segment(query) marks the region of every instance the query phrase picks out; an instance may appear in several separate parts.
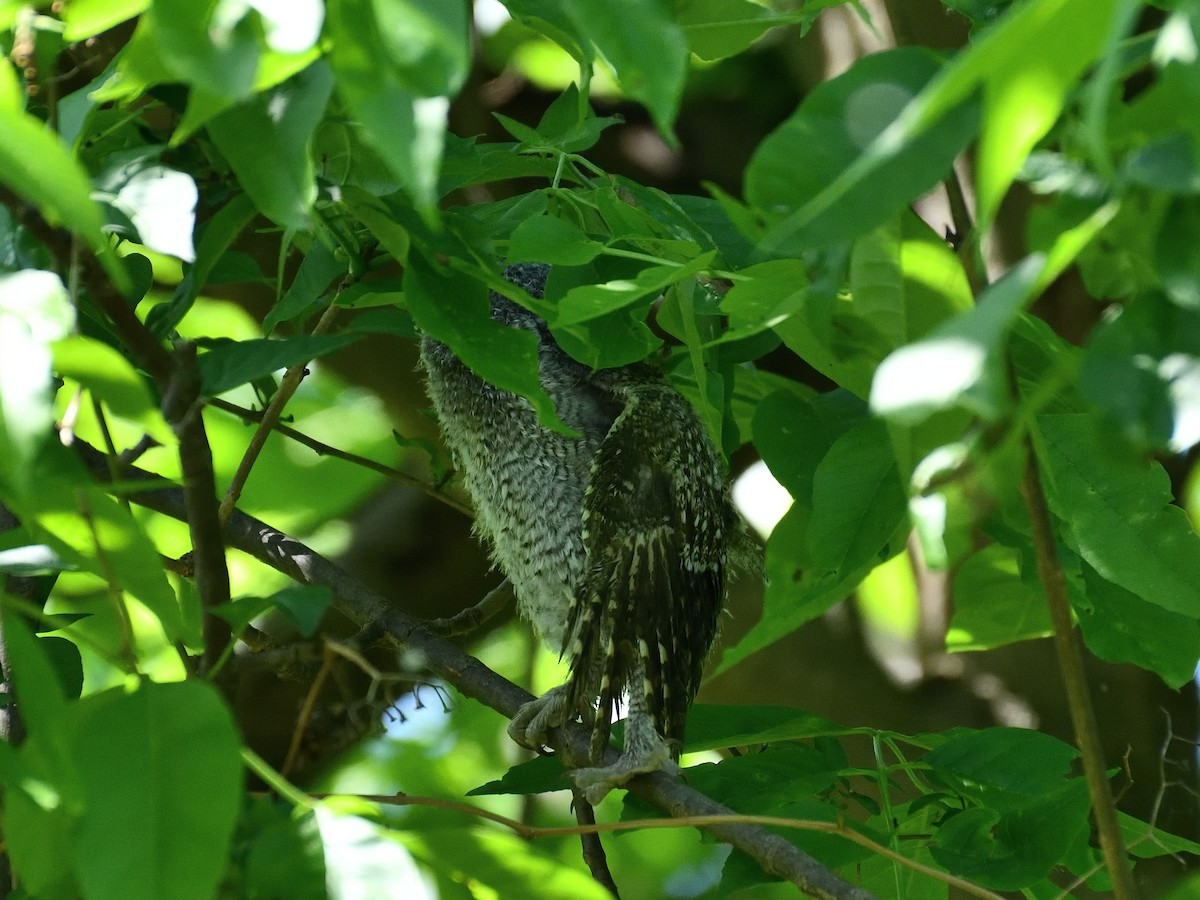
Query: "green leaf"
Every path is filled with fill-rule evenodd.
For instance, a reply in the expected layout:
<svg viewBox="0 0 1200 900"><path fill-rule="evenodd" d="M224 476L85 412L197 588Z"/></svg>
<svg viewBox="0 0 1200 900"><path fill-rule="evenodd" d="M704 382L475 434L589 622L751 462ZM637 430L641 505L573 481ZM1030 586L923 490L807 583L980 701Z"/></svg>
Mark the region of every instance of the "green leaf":
<svg viewBox="0 0 1200 900"><path fill-rule="evenodd" d="M1049 735L1028 729L994 727L980 730L966 730L928 753L923 759L936 772L938 777L959 786L980 786L997 789L1028 797L1035 797L1061 787L1072 763L1080 754L1075 748Z"/></svg>
<svg viewBox="0 0 1200 900"><path fill-rule="evenodd" d="M399 81L418 95L427 97L453 95L458 92L468 72L471 57L467 17L468 4L438 0L394 0L388 3L373 3L372 7L383 51Z"/></svg>
<svg viewBox="0 0 1200 900"><path fill-rule="evenodd" d="M1056 121L1070 92L1075 91L1080 74L1097 58L1114 23L1117 0L1035 0L1018 7L989 32L942 77L947 90L957 79L964 88L978 77L985 89L985 112L976 160L976 186L979 209L976 223L984 227L992 221L1002 199L1030 151Z"/></svg>
<svg viewBox="0 0 1200 900"><path fill-rule="evenodd" d="M405 299L402 288L402 279L382 278L353 284L335 295L336 305L340 307L359 309L382 306L392 306L403 305ZM351 327L361 328L361 317L356 317Z"/></svg>
<svg viewBox="0 0 1200 900"><path fill-rule="evenodd" d="M566 771L560 758L554 754L545 754L510 767L500 779L488 782L468 791L466 796L476 796L498 794L528 795L562 790L569 786Z"/></svg>
<svg viewBox="0 0 1200 900"><path fill-rule="evenodd" d="M586 28L577 24L569 8L558 0L504 0L504 4L515 19L535 31L546 36L561 47L576 60L583 64L589 63L593 57L590 38L586 36Z"/></svg>
<svg viewBox="0 0 1200 900"><path fill-rule="evenodd" d="M1079 376L1079 389L1085 398L1106 412L1131 442L1150 449L1183 453L1200 439L1200 311L1181 308L1154 291L1114 310L1091 337Z"/></svg>
<svg viewBox="0 0 1200 900"><path fill-rule="evenodd" d="M862 233L899 211L905 204L937 184L975 131L977 111L970 103L949 111L927 130L898 142L887 140L923 90L943 68L939 57L924 48L909 47L877 53L859 59L847 72L814 88L795 113L760 144L746 171L746 198L751 204L775 215L778 223L766 235L763 253L835 244ZM868 175L857 176L863 157L876 161Z"/></svg>
<svg viewBox="0 0 1200 900"><path fill-rule="evenodd" d="M845 574L876 558L905 517L907 496L900 478L886 428L880 420L868 419L853 427L834 442L814 473L812 511L809 527L809 565L817 579Z"/></svg>
<svg viewBox="0 0 1200 900"><path fill-rule="evenodd" d="M972 292L961 263L956 254L911 210L907 210L854 241L850 262L850 286L855 314L872 322L895 348L925 336L952 316L970 309L973 304Z"/></svg>
<svg viewBox="0 0 1200 900"><path fill-rule="evenodd" d="M977 306L940 326L926 339L904 346L886 358L876 372L871 391L871 407L879 414L905 424L915 424L937 411L961 405L988 419L997 419L1005 407L1008 391L1003 350L1009 333L1020 312L1030 300L1044 268L1045 259L1032 255L1010 270L981 296Z"/></svg>
<svg viewBox="0 0 1200 900"><path fill-rule="evenodd" d="M1196 598L1200 591L1200 541L1183 510L1172 504L1169 480L1159 464L1142 459L1111 434L1094 413L1039 415L1035 442L1040 462L1048 468L1047 493L1051 508L1061 522L1063 536L1102 577L1148 602L1190 618L1196 615Z"/></svg>
<svg viewBox="0 0 1200 900"><path fill-rule="evenodd" d="M51 379L52 361L50 344L67 336L74 324L74 310L58 275L46 271L26 270L10 274L0 274L0 481L9 491L25 491L30 485L29 471L36 462L42 447L51 436L54 420Z"/></svg>
<svg viewBox="0 0 1200 900"><path fill-rule="evenodd" d="M290 286L279 302L274 305L263 320L262 331L268 335L282 322L289 321L310 311L316 302L336 279L347 272L347 264L337 259L332 251L321 241L314 241L313 246L303 258Z"/></svg>
<svg viewBox="0 0 1200 900"><path fill-rule="evenodd" d="M753 424L754 441L768 466L794 497L794 504L770 535L766 551L767 592L763 617L734 648L727 648L713 675L719 674L758 650L782 638L844 598L876 567L903 549L906 531L906 505L889 439L881 423L865 418L862 403L843 391L803 400L788 392L779 392L761 403Z"/></svg>
<svg viewBox="0 0 1200 900"><path fill-rule="evenodd" d="M252 802L251 814L255 816L252 842L245 861L245 886L247 895L268 898L287 898L291 900L327 900L325 855L315 814L310 810L284 811L273 798L264 797Z"/></svg>
<svg viewBox="0 0 1200 900"><path fill-rule="evenodd" d="M550 323L553 330L564 329L593 320L657 296L667 287L701 272L710 265L715 256L715 251L709 251L679 266L649 266L630 279L620 279L596 285L587 285L571 289L557 304L557 314Z"/></svg>
<svg viewBox="0 0 1200 900"><path fill-rule="evenodd" d="M537 339L531 332L507 327L491 319L487 287L452 269L436 268L419 255L413 253L405 270L404 286L410 312L419 329L447 346L473 371L493 386L527 397L534 406L543 425L562 427L551 399L542 387L538 376Z"/></svg>
<svg viewBox="0 0 1200 900"><path fill-rule="evenodd" d="M208 131L238 177L240 183L262 213L285 228L302 229L308 225L309 209L317 193L310 149L314 132L322 117L333 88L333 76L325 64L317 62L283 84L229 109L208 123Z"/></svg>
<svg viewBox="0 0 1200 900"><path fill-rule="evenodd" d="M953 652L988 649L1051 634L1052 626L1044 596L1021 579L1018 553L1001 545L989 545L966 559L956 572L953 585L954 611L946 639L947 649Z"/></svg>
<svg viewBox="0 0 1200 900"><path fill-rule="evenodd" d="M717 763L704 763L689 767L686 775L689 786L719 803L736 803L741 812L767 814L789 811L790 804L826 794L848 764L839 742L831 741L818 746L796 743L781 743L746 755L726 757Z"/></svg>
<svg viewBox="0 0 1200 900"><path fill-rule="evenodd" d="M304 335L281 340L259 339L223 343L200 355L197 361L201 376L203 393L214 396L277 371L324 356L358 340L362 335L350 334Z"/></svg>
<svg viewBox="0 0 1200 900"><path fill-rule="evenodd" d="M295 625L302 637L310 637L315 634L333 597L332 590L325 586L294 585L279 591L267 598L269 603L283 612Z"/></svg>
<svg viewBox="0 0 1200 900"><path fill-rule="evenodd" d="M744 0L675 0L676 17L688 42L689 49L703 60L713 61L733 56L743 51L771 28L796 23L806 30L822 7L832 5L828 3L806 3L803 9L795 12L777 13L764 6Z"/></svg>
<svg viewBox="0 0 1200 900"><path fill-rule="evenodd" d="M672 125L676 116L687 72L688 50L683 31L671 15L665 0L577 0L566 7L578 31L589 39L612 68L623 91L647 107L660 131L673 141Z"/></svg>
<svg viewBox="0 0 1200 900"><path fill-rule="evenodd" d="M144 12L150 5L150 0L72 0L63 10L63 19L66 26L63 37L68 43L75 43L94 36Z"/></svg>
<svg viewBox="0 0 1200 900"><path fill-rule="evenodd" d="M847 730L828 719L790 707L762 705L720 705L697 703L688 710L686 752L720 749L845 734Z"/></svg>
<svg viewBox="0 0 1200 900"><path fill-rule="evenodd" d="M589 263L605 249L603 244L590 238L580 229L565 220L548 216L538 216L526 220L518 226L511 236L506 259L509 264L520 262L541 262L552 265L576 266Z"/></svg>
<svg viewBox="0 0 1200 900"><path fill-rule="evenodd" d="M382 18L376 15L377 5L368 0L344 0L328 7L326 29L332 43L328 58L334 72L339 96L366 139L424 214L432 216L449 102L447 97L422 95L429 85L414 75L409 65L392 63L390 46L393 40L382 33L402 10L396 9ZM422 48L436 54L442 51L428 45Z"/></svg>
<svg viewBox="0 0 1200 900"><path fill-rule="evenodd" d="M0 100L0 181L37 208L50 224L69 228L81 237L97 253L114 283L122 290L127 288L127 278L108 251L108 241L101 231L102 219L98 205L90 198L91 183L84 169L45 125L26 113L19 106ZM9 61L3 58L0 62L0 99L17 90L16 77Z"/></svg>
<svg viewBox="0 0 1200 900"><path fill-rule="evenodd" d="M728 317L728 326L715 343L728 343L758 334L780 324L803 309L809 291L807 266L799 259L770 260L737 271L733 287L726 293L720 308Z"/></svg>
<svg viewBox="0 0 1200 900"><path fill-rule="evenodd" d="M168 641L179 637L182 625L178 599L166 577L158 551L140 523L126 507L96 487L84 486L82 475L63 463L61 470L56 472L59 482L42 484L43 489L26 500L19 511L27 525L36 526L36 536L52 546L65 561L76 568L91 572L140 601L159 621Z"/></svg>
<svg viewBox="0 0 1200 900"><path fill-rule="evenodd" d="M1118 810L1117 816L1122 835L1131 855L1137 858L1151 858L1173 853L1187 853L1200 856L1200 844L1164 831ZM1183 900L1186 894L1180 894L1177 900Z"/></svg>
<svg viewBox="0 0 1200 900"><path fill-rule="evenodd" d="M236 598L227 603L216 606L211 609L212 613L230 624L235 632L242 630L256 618L271 608L271 601L265 597L250 596Z"/></svg>
<svg viewBox="0 0 1200 900"><path fill-rule="evenodd" d="M1180 197L1173 200L1166 213L1156 242L1154 263L1166 292L1173 302L1193 310L1200 310L1200 253L1192 242L1187 241L1186 235L1194 232L1200 225L1200 205L1194 197Z"/></svg>
<svg viewBox="0 0 1200 900"><path fill-rule="evenodd" d="M1076 603L1075 611L1087 647L1100 658L1113 663L1131 663L1158 674L1169 687L1180 689L1195 677L1200 656L1200 624L1195 610L1186 615L1164 609L1103 578L1090 566L1084 566L1084 577L1090 609L1082 609Z"/></svg>
<svg viewBox="0 0 1200 900"><path fill-rule="evenodd" d="M95 398L103 402L107 412L116 418L137 425L160 443L169 446L175 443L174 434L167 425L144 379L133 367L126 357L108 345L89 338L77 335L57 342L53 346L53 367L59 376L75 381L92 393Z"/></svg>
<svg viewBox="0 0 1200 900"><path fill-rule="evenodd" d="M131 692L113 690L84 699L74 713L74 732L86 802L75 836L70 864L86 895L101 900L199 900L213 896L224 872L241 796L242 776L239 739L231 717L216 689L201 680L162 684L144 682Z"/></svg>
<svg viewBox="0 0 1200 900"><path fill-rule="evenodd" d="M260 55L253 22L242 15L218 15L217 4L212 1L197 3L192 0L153 0L146 17L160 60L176 78L218 97L236 100L250 96Z"/></svg>
<svg viewBox="0 0 1200 900"><path fill-rule="evenodd" d="M1013 809L1001 812L988 808L974 807L958 813L944 822L935 835L932 851L937 864L956 874L995 890L1018 890L1042 881L1086 831L1089 802L1086 784L1081 778L1060 785Z"/></svg>
<svg viewBox="0 0 1200 900"><path fill-rule="evenodd" d="M622 122L619 116L597 117L589 104L581 99L577 86L573 82L552 102L543 115L533 135L535 140L533 145L539 149L549 146L566 153L579 153L594 146L605 129ZM497 113L496 118L523 129L519 124Z"/></svg>

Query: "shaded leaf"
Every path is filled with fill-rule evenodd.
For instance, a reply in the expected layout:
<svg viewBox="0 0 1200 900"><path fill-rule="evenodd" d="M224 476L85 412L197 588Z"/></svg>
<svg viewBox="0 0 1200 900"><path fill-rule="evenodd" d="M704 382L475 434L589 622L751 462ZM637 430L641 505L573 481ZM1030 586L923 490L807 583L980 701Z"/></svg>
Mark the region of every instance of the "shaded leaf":
<svg viewBox="0 0 1200 900"><path fill-rule="evenodd" d="M358 340L362 335L350 334L304 335L281 340L255 339L222 343L199 356L197 362L202 381L202 390L206 395L214 396L272 373L323 356Z"/></svg>
<svg viewBox="0 0 1200 900"><path fill-rule="evenodd" d="M1042 439L1035 443L1042 462L1048 467L1047 497L1068 541L1103 579L1122 587L1145 601L1191 618L1196 612L1196 596L1200 593L1200 541L1183 510L1171 504L1170 482L1159 464L1138 458L1122 443L1114 442L1094 413L1039 415L1036 424Z"/></svg>
<svg viewBox="0 0 1200 900"><path fill-rule="evenodd" d="M283 84L229 109L208 123L208 131L238 177L238 181L264 215L286 228L301 229L307 226L309 208L317 194L310 148L314 132L324 113L334 82L329 68L319 61Z"/></svg>
<svg viewBox="0 0 1200 900"><path fill-rule="evenodd" d="M1168 686L1178 690L1195 677L1200 656L1200 624L1195 613L1185 615L1164 609L1099 576L1093 567L1084 565L1084 577L1090 609L1081 609L1076 605L1075 610L1085 642L1090 650L1102 659L1115 663L1131 663L1158 674Z"/></svg>

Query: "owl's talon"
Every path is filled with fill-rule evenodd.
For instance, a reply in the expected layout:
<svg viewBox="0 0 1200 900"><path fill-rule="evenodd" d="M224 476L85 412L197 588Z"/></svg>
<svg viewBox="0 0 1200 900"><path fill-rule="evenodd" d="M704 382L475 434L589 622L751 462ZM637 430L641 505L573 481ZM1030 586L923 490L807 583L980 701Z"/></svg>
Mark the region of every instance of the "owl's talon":
<svg viewBox="0 0 1200 900"><path fill-rule="evenodd" d="M662 737L655 728L651 718L642 711L632 708L625 724L624 750L616 762L608 766L575 769L570 775L589 803L598 804L611 790L622 786L637 775L661 772L674 777L681 771L675 760L678 752L677 744Z"/></svg>
<svg viewBox="0 0 1200 900"><path fill-rule="evenodd" d="M550 690L538 698L522 705L507 727L508 736L518 744L532 750L539 751L548 745L550 731L561 726L574 717L571 708L569 687L564 684Z"/></svg>
<svg viewBox="0 0 1200 900"><path fill-rule="evenodd" d="M680 768L672 757L671 746L660 739L657 743L628 750L611 766L574 769L570 774L575 784L582 792L586 800L593 805L599 804L611 790L624 786L630 779L638 775L659 772L672 776L679 774Z"/></svg>

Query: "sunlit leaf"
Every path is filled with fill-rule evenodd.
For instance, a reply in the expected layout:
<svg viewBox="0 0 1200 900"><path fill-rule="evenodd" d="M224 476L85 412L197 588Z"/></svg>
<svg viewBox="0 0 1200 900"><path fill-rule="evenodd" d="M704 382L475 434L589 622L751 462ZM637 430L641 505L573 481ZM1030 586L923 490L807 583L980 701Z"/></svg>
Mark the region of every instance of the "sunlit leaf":
<svg viewBox="0 0 1200 900"><path fill-rule="evenodd" d="M134 900L198 900L212 896L224 870L239 804L242 775L238 735L226 706L213 686L199 680L162 684L145 682L129 694L117 689L85 699L74 713L73 724L86 802L72 849L70 866L89 897Z"/></svg>

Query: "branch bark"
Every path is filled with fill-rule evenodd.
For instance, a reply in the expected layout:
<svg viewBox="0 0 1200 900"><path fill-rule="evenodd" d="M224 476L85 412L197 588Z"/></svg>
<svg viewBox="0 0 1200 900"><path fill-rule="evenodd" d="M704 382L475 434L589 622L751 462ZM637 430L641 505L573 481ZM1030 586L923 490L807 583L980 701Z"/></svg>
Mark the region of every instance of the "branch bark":
<svg viewBox="0 0 1200 900"><path fill-rule="evenodd" d="M328 586L333 592L337 608L364 627L377 627L391 645L403 648L425 668L455 687L459 692L510 717L533 696L444 639L426 631L419 620L392 606L385 598L296 539L235 509L223 526L227 543L303 584ZM741 824L704 825L705 830L753 858L768 875L791 882L809 895L826 900L870 900L872 894L849 883L785 839L758 826ZM662 773L635 778L628 786L629 791L673 817L733 815L733 811ZM151 473L131 468L124 471L123 478L155 482L153 487L125 495L130 501L175 519L187 519L187 501L181 489ZM590 732L577 722L559 731L554 749L568 759L586 759ZM76 447L98 481L110 478L105 455L81 442ZM616 750L610 747L611 760L616 760Z"/></svg>

